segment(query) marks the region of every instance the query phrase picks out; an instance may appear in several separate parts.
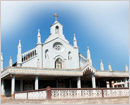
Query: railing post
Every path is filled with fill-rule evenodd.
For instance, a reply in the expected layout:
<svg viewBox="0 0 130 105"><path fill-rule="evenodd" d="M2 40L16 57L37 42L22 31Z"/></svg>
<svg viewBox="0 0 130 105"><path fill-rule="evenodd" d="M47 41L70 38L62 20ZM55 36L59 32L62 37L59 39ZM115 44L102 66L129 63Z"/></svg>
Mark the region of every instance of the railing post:
<svg viewBox="0 0 130 105"><path fill-rule="evenodd" d="M104 98L104 95L103 88L101 89L102 93L102 98Z"/></svg>
<svg viewBox="0 0 130 105"><path fill-rule="evenodd" d="M27 100L28 98L28 90L27 92Z"/></svg>
<svg viewBox="0 0 130 105"><path fill-rule="evenodd" d="M13 99L15 99L15 90L14 93Z"/></svg>
<svg viewBox="0 0 130 105"><path fill-rule="evenodd" d="M47 99L50 100L51 98L51 87L49 86L48 85L46 89L47 95Z"/></svg>

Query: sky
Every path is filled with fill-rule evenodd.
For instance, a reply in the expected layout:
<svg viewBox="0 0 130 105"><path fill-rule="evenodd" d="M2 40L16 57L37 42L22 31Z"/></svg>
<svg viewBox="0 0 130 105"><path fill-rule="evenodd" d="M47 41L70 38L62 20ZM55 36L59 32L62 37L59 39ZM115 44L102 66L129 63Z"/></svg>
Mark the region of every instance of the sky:
<svg viewBox="0 0 130 105"><path fill-rule="evenodd" d="M127 1L2 1L1 4L1 50L3 54L4 62L4 68L8 66L10 57L11 56L14 64L17 60L17 48L19 40L21 40L22 49L22 53L23 53L35 47L37 42L37 33L39 27L41 34L41 40L43 44L49 36L50 32L50 26L54 23L55 19L53 16L56 12L59 15L58 20L63 26L63 32L66 38L72 46L73 44L73 34L75 33L80 53L86 57L87 57L87 47L89 47L91 55L93 67L100 71L100 60L102 59L104 65L104 69L108 71L108 64L110 63L113 71L125 71L125 65L129 63L129 2Z"/></svg>

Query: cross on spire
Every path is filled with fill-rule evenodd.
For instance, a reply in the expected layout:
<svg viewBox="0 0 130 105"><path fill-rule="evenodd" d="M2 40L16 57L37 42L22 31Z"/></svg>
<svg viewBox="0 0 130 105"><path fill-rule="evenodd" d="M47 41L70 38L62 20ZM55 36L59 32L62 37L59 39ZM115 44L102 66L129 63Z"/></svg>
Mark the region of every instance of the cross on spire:
<svg viewBox="0 0 130 105"><path fill-rule="evenodd" d="M56 12L53 16L55 17L55 21L57 21L57 17L59 17L57 13Z"/></svg>

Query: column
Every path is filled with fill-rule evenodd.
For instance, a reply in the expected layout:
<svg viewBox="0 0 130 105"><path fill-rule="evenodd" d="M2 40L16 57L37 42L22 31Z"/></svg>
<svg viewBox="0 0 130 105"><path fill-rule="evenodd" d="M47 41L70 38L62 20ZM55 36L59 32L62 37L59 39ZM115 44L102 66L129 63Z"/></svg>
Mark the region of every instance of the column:
<svg viewBox="0 0 130 105"><path fill-rule="evenodd" d="M14 95L15 87L15 76L16 75L12 74L11 87L11 97L15 96Z"/></svg>
<svg viewBox="0 0 130 105"><path fill-rule="evenodd" d="M96 88L96 85L95 78L94 74L92 74L92 88Z"/></svg>
<svg viewBox="0 0 130 105"><path fill-rule="evenodd" d="M1 91L1 97L4 97L5 95L4 82L4 80L1 80L2 83L1 84L2 93Z"/></svg>
<svg viewBox="0 0 130 105"><path fill-rule="evenodd" d="M20 83L20 91L23 91L23 80L21 78Z"/></svg>
<svg viewBox="0 0 130 105"><path fill-rule="evenodd" d="M39 86L38 81L38 76L36 76L35 79L35 90L39 89L38 88L38 84Z"/></svg>
<svg viewBox="0 0 130 105"><path fill-rule="evenodd" d="M77 88L81 88L81 81L80 77L81 76L77 77Z"/></svg>
<svg viewBox="0 0 130 105"><path fill-rule="evenodd" d="M128 87L127 82L127 78L124 78L124 87Z"/></svg>
<svg viewBox="0 0 130 105"><path fill-rule="evenodd" d="M71 80L69 80L69 86L71 89Z"/></svg>

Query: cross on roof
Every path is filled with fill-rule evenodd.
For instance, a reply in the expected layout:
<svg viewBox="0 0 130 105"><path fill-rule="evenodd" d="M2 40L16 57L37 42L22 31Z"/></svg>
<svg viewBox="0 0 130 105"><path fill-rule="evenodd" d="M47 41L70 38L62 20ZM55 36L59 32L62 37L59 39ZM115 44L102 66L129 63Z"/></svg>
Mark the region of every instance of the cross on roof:
<svg viewBox="0 0 130 105"><path fill-rule="evenodd" d="M53 16L55 17L55 21L57 21L57 17L59 17L56 12Z"/></svg>

